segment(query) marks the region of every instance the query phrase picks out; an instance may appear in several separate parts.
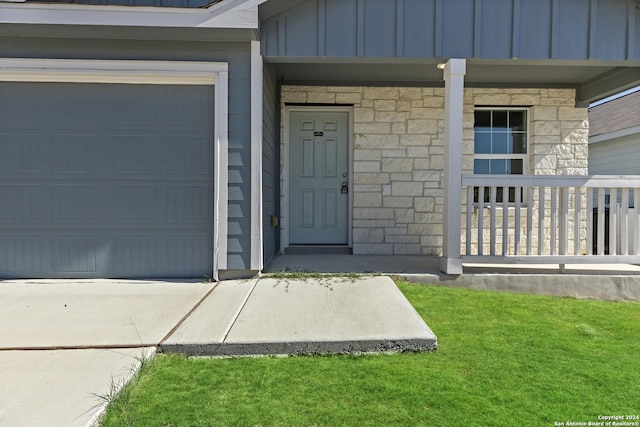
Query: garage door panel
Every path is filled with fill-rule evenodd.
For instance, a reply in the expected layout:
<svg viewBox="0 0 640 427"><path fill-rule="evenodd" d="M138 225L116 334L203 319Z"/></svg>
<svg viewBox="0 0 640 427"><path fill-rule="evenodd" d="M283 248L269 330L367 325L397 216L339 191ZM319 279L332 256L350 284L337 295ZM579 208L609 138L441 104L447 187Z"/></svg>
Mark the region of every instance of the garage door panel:
<svg viewBox="0 0 640 427"><path fill-rule="evenodd" d="M7 120L7 116L0 117L0 277L201 277L211 274L213 259L213 86L182 86L52 83L0 83L0 112L9 111L14 119L16 110L22 115L20 120Z"/></svg>

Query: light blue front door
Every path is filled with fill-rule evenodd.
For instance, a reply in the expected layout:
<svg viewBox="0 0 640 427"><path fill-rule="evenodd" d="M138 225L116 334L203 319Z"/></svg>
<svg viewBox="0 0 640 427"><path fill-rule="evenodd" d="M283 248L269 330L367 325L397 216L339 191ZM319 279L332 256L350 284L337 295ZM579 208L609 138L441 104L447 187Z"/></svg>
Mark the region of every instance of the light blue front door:
<svg viewBox="0 0 640 427"><path fill-rule="evenodd" d="M346 245L348 241L348 173L348 114L344 112L292 112L290 118L290 244L325 244Z"/></svg>

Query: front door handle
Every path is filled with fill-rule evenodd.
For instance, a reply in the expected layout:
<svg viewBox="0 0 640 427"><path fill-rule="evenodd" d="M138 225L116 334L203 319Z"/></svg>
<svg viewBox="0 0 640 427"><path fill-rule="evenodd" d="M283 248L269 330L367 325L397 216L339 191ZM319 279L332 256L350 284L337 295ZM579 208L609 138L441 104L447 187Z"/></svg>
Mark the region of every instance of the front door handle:
<svg viewBox="0 0 640 427"><path fill-rule="evenodd" d="M341 194L348 194L348 184L347 182L343 182L341 188Z"/></svg>

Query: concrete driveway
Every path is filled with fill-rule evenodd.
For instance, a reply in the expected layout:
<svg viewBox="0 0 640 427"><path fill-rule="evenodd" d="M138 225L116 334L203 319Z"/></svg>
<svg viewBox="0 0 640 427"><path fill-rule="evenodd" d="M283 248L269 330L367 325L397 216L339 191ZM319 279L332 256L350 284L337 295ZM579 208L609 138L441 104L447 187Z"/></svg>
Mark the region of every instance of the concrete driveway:
<svg viewBox="0 0 640 427"><path fill-rule="evenodd" d="M211 283L185 283L95 280L87 281L0 281L0 394L0 426L89 426L94 423L111 395L128 381L143 360L152 356L158 348L195 355L296 354L397 351L434 351L437 347L437 338L389 277L375 276L356 279L333 278L300 280L267 278Z"/></svg>
<svg viewBox="0 0 640 427"><path fill-rule="evenodd" d="M88 426L93 424L103 407L107 396L127 381L143 359L154 355L157 346L211 291L215 285L211 283L188 283L92 280L88 281L0 281L0 422L0 426Z"/></svg>

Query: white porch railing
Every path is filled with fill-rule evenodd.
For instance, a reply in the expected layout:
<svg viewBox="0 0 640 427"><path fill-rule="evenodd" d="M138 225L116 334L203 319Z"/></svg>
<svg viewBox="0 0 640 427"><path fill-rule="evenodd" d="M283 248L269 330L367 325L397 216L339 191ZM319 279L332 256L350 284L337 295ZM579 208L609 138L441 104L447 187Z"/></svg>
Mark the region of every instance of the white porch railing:
<svg viewBox="0 0 640 427"><path fill-rule="evenodd" d="M567 176L531 175L525 176L463 175L463 204L462 261L466 262L571 264L576 263L640 263L640 176Z"/></svg>

